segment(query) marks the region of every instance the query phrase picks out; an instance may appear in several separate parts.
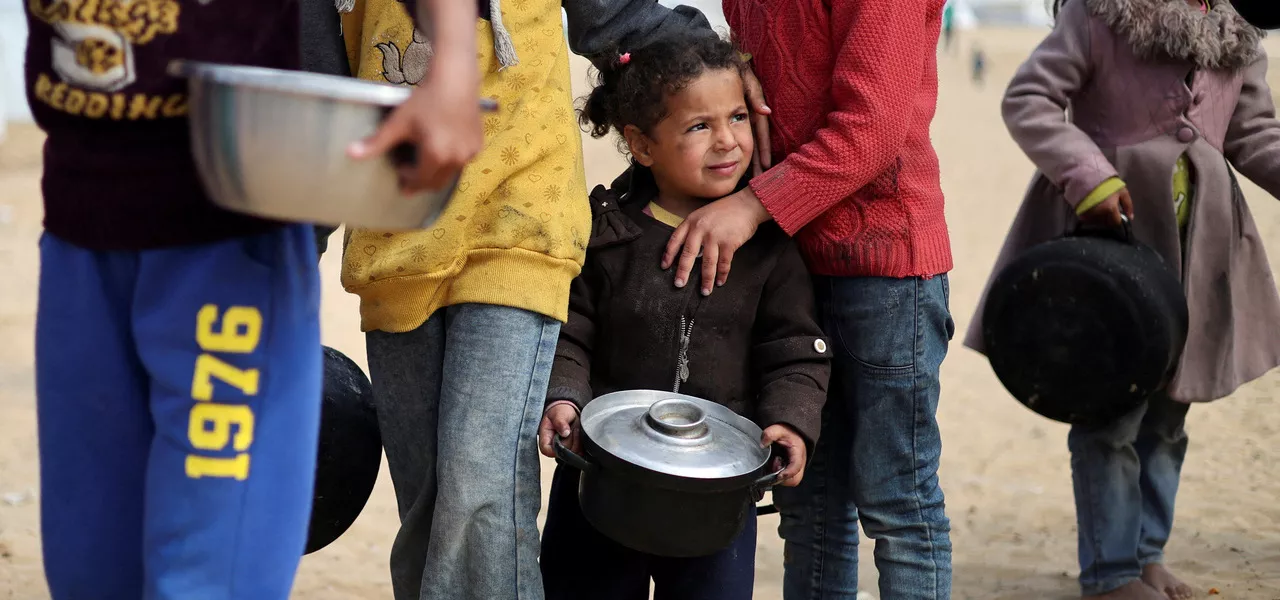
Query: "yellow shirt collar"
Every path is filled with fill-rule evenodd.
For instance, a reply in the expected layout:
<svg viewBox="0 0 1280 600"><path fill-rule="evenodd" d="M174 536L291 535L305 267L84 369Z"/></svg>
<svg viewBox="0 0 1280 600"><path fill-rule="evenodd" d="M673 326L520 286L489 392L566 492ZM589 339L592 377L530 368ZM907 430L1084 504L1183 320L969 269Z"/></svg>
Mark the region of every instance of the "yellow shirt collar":
<svg viewBox="0 0 1280 600"><path fill-rule="evenodd" d="M673 228L678 227L684 222L683 218L659 206L656 202L650 202L648 206L649 211L654 219Z"/></svg>

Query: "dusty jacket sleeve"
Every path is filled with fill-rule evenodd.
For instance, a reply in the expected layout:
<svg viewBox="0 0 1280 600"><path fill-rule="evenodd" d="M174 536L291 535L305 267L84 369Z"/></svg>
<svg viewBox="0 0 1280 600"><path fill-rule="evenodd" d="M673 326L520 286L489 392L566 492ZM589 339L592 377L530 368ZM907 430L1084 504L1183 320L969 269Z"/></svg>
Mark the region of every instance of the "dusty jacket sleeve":
<svg viewBox="0 0 1280 600"><path fill-rule="evenodd" d="M614 58L607 54L612 50L631 51L646 40L689 29L713 33L705 16L695 8L681 5L671 10L654 0L563 0L562 5L566 14L569 47L576 53L589 58L598 65Z"/></svg>
<svg viewBox="0 0 1280 600"><path fill-rule="evenodd" d="M580 411L592 398L590 381L591 359L596 341L596 323L598 302L606 295L607 278L598 264L592 261L589 253L583 271L571 283L567 322L561 328L548 388L547 403L562 400L572 401Z"/></svg>
<svg viewBox="0 0 1280 600"><path fill-rule="evenodd" d="M1238 171L1274 196L1280 197L1280 123L1277 119L1273 98L1266 80L1268 61L1265 53L1246 69L1238 102L1229 125L1224 146L1224 154Z"/></svg>
<svg viewBox="0 0 1280 600"><path fill-rule="evenodd" d="M763 427L781 423L793 427L805 438L811 450L819 437L822 409L826 401L830 370L831 351L817 322L811 278L795 245L787 243L767 281L757 312L753 335L755 342L751 357L753 370L760 378L756 409L756 422Z"/></svg>
<svg viewBox="0 0 1280 600"><path fill-rule="evenodd" d="M936 43L924 25L932 3L921 0L845 0L830 2L832 23L847 24L848 30L841 40L833 40L835 62L830 86L834 107L826 116L826 124L808 141L763 175L752 180L751 187L781 227L791 235L875 179L891 165L900 154L914 122L921 118L913 103L925 81L927 60L936 50Z"/></svg>
<svg viewBox="0 0 1280 600"><path fill-rule="evenodd" d="M1066 200L1074 207L1106 180L1117 176L1117 171L1091 138L1065 117L1070 97L1084 86L1092 75L1093 19L1084 2L1076 0L1064 4L1055 27L1017 71L1006 92L1002 108L1004 120L1014 140L1042 173L1063 192Z"/></svg>

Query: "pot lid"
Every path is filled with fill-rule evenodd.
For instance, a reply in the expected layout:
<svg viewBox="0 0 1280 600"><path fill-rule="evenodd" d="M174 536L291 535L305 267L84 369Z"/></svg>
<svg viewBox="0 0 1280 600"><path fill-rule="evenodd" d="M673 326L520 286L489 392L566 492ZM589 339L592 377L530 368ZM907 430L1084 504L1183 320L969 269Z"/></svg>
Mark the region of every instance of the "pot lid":
<svg viewBox="0 0 1280 600"><path fill-rule="evenodd" d="M770 448L760 446L762 430L750 420L717 403L677 393L643 390L606 394L588 403L582 412L580 420L583 432L600 449L627 463L656 472L681 477L700 479L725 479L755 473L767 463L771 454Z"/></svg>

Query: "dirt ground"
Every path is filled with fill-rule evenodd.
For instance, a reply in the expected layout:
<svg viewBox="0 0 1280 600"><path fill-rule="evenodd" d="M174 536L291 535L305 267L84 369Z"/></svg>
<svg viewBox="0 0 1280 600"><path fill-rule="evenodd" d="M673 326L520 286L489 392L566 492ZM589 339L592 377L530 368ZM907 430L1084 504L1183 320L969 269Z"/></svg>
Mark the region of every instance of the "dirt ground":
<svg viewBox="0 0 1280 600"><path fill-rule="evenodd" d="M955 343L944 367L940 416L945 448L941 475L953 528L956 599L1063 599L1075 597L1075 535L1065 427L1034 416L1008 397L982 358ZM1166 556L1172 569L1188 578L1202 598L1215 592L1223 599L1280 599L1280 448L1275 441L1280 425L1280 375L1272 373L1218 404L1194 407L1188 421L1191 449L1185 465L1176 528ZM41 570L33 381L33 333L41 211L39 189L41 135L30 126L14 124L0 150L0 422L0 600L48 598ZM1031 30L983 30L963 34L960 53L942 56L940 109L933 130L941 161L957 268L952 275L952 309L963 332L1032 168L1008 137L997 112L1005 81L1042 34ZM303 560L294 596L301 599L391 598L386 558L397 526L394 498L386 472L356 525L335 544ZM338 285L339 255L333 250L323 259L324 291L324 341L364 363L363 337L358 329L357 302ZM777 516L761 518L756 597L780 599L781 544L776 535ZM1250 183L1244 189L1272 257L1280 261L1280 204ZM610 141L586 140L590 184L611 180L622 164ZM980 43L988 57L988 84L982 88L969 82L968 51ZM862 588L876 592L870 544L863 544ZM580 92L585 81L584 62L578 61L573 76ZM1280 46L1274 39L1267 44L1275 56Z"/></svg>

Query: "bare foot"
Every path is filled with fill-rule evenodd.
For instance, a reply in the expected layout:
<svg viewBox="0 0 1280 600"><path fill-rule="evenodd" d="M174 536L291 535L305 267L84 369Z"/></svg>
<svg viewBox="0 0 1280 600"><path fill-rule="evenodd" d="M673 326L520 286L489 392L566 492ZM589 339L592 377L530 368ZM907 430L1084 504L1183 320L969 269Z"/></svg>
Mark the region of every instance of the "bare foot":
<svg viewBox="0 0 1280 600"><path fill-rule="evenodd" d="M1169 570L1159 563L1154 563L1144 567L1141 579L1149 586L1164 594L1168 600L1185 600L1193 598L1195 590L1174 576Z"/></svg>
<svg viewBox="0 0 1280 600"><path fill-rule="evenodd" d="M1090 596L1084 596L1082 600L1167 600L1163 593L1148 585L1141 580L1135 580L1117 589L1105 594Z"/></svg>

